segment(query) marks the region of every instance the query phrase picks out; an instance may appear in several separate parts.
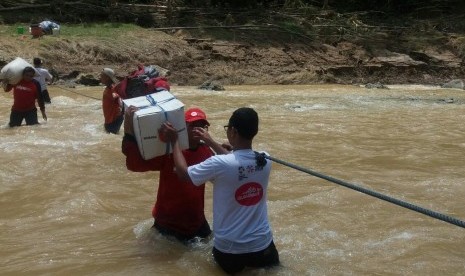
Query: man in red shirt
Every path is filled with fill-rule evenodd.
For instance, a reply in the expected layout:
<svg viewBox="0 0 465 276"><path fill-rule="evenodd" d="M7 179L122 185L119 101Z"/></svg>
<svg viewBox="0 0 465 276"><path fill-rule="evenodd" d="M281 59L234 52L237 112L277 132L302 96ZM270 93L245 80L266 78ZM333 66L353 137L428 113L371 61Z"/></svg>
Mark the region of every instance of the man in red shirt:
<svg viewBox="0 0 465 276"><path fill-rule="evenodd" d="M121 109L121 99L116 92L115 87L117 79L113 70L109 68L104 68L100 75L100 82L106 86L102 97L102 106L104 118L104 126L105 130L109 133L118 134L124 118Z"/></svg>
<svg viewBox="0 0 465 276"><path fill-rule="evenodd" d="M34 68L30 67L26 67L23 71L21 81L14 85L9 84L4 88L5 92L13 91L14 102L11 110L9 127L21 126L23 119L25 119L27 125L39 124L37 114L37 109L35 103L37 99L43 118L46 122L47 118L45 111L44 99L42 97L40 84L34 79L36 72Z"/></svg>
<svg viewBox="0 0 465 276"><path fill-rule="evenodd" d="M128 169L135 172L156 171L160 171L159 184L156 202L152 210L152 215L155 220L153 227L157 229L163 235L173 236L182 242L186 243L196 237L205 238L209 236L211 232L210 226L205 217L204 212L204 197L205 185L196 186L189 182L183 181L179 179L174 170L175 165L171 154L162 155L149 160L144 160L140 154L134 135L133 128L133 115L137 108L130 106L126 111L124 121L124 127L125 133L122 143L122 151L126 156L126 165ZM205 113L200 108L190 108L185 113L185 117L189 142L189 149L183 150L183 154L188 164L198 164L214 154L212 149L218 152L220 145L212 140L208 133L209 122L207 121Z"/></svg>

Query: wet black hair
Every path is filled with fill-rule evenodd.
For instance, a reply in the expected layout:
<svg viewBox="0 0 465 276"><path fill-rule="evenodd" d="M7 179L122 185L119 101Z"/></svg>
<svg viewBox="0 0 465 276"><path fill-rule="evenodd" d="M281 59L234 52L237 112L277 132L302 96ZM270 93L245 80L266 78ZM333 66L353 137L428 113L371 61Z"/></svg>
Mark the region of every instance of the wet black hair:
<svg viewBox="0 0 465 276"><path fill-rule="evenodd" d="M258 132L258 127L259 121L258 114L251 108L243 107L234 111L231 117L230 117L228 125L235 128L240 136L251 141Z"/></svg>

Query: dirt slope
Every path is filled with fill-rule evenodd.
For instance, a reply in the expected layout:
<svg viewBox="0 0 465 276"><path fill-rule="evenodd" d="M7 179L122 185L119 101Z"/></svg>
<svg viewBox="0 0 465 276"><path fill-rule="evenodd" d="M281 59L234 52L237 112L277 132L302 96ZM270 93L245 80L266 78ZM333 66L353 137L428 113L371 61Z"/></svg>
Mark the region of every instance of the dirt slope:
<svg viewBox="0 0 465 276"><path fill-rule="evenodd" d="M199 85L208 80L216 80L225 85L238 84L304 84L329 82L334 83L407 83L440 84L453 79L465 79L464 61L461 56L460 47L463 40L459 40L457 34L435 34L427 41L422 33L423 40L414 47L410 42L416 39L415 32L398 34L372 33L365 39L341 39L328 42L290 34L253 30L234 30L234 38L227 41L214 39L206 32L191 32L184 30L173 31L168 33L149 29L142 29L133 32L121 34L119 38L97 38L90 40L69 39L64 36L47 36L40 39L31 39L29 35L24 36L1 34L0 66L18 55L31 61L34 56L44 57L47 68L54 69L62 77L74 71L92 75L96 77L103 67L113 67L119 76L123 76L135 69L136 63L155 64L170 70L169 79L171 83L181 85Z"/></svg>

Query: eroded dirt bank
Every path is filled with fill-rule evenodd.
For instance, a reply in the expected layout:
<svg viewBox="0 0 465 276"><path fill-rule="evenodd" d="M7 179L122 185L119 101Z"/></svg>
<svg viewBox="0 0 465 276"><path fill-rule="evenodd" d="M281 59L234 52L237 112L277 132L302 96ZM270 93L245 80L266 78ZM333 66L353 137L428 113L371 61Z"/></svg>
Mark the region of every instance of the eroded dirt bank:
<svg viewBox="0 0 465 276"><path fill-rule="evenodd" d="M444 34L424 41L413 49L409 40L415 39L414 34L375 34L363 40L356 39L352 41L341 39L330 44L304 37L297 37L287 34L274 34L249 30L236 30L233 40L214 40L206 34L200 35L181 30L166 33L149 29L142 29L131 33L122 34L117 38L97 38L89 40L72 39L64 36L47 36L40 39L32 39L28 36L3 35L0 50L0 63L5 63L17 56L31 60L35 56L43 57L46 61L46 67L55 70L61 79L71 75L72 71L97 77L102 67L113 67L119 76L123 76L135 69L138 63L158 65L170 71L169 78L171 83L179 85L199 85L208 80L215 80L225 85L254 84L301 84L324 83L361 84L381 82L385 84L400 83L441 84L453 79L465 79L464 61L460 56L460 43L456 35Z"/></svg>

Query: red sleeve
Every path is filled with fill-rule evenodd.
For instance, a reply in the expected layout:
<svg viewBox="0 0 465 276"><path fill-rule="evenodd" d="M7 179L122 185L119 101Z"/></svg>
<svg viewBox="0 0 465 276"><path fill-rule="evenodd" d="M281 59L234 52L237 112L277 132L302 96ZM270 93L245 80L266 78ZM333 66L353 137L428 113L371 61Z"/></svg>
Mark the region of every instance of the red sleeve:
<svg viewBox="0 0 465 276"><path fill-rule="evenodd" d="M165 159L167 155L160 156L148 160L144 160L141 155L138 148L137 143L134 137L126 133L123 138L122 145L122 151L126 158L126 166L128 170L136 172L157 171L161 169Z"/></svg>

